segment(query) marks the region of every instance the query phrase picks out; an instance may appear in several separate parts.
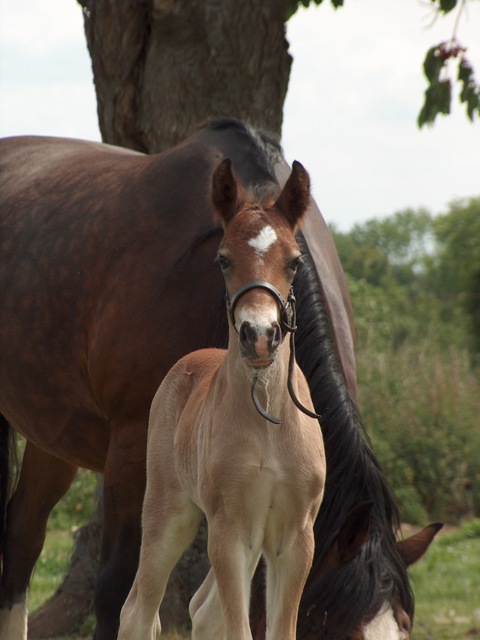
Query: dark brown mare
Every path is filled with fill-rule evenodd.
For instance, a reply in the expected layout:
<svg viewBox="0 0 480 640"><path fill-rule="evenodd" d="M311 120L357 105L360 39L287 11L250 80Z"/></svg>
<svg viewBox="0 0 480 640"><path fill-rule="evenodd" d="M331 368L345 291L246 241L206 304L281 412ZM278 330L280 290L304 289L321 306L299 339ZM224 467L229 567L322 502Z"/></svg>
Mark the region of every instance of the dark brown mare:
<svg viewBox="0 0 480 640"><path fill-rule="evenodd" d="M290 170L274 142L229 119L209 123L176 148L150 157L100 144L60 139L22 138L3 140L0 149L1 272L0 277L1 382L0 387L1 439L0 508L7 506L9 424L28 440L19 480L0 523L2 570L0 594L0 639L25 638L26 596L33 567L42 547L48 514L73 481L78 465L104 472L104 515L100 572L96 590L97 640L116 638L120 610L135 576L140 544L140 515L145 483L146 432L150 403L163 376L182 355L206 346L226 346L227 330L224 311L224 282L214 262L221 231L213 225L209 189L212 173L223 157L230 157L245 191L284 184ZM426 550L434 529L400 548L394 543L398 516L389 488L363 433L355 402L355 375L350 304L345 282L331 237L313 202L306 214L302 233L297 238L305 263L297 275L295 289L298 305L297 359L308 380L316 411L321 414L328 473L324 503L315 525L316 555L300 607L298 638L362 639L364 626L388 604L401 625L408 626L413 616L413 602L405 566ZM257 595L251 621L254 629L264 614L263 598Z"/></svg>

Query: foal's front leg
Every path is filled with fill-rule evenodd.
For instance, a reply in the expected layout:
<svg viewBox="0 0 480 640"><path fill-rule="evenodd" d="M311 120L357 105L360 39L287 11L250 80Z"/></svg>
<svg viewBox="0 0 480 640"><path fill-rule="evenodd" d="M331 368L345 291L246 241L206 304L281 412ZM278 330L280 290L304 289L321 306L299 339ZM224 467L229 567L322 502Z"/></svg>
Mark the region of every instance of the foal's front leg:
<svg viewBox="0 0 480 640"><path fill-rule="evenodd" d="M216 586L222 609L226 640L252 640L249 619L249 608L251 581L261 552L247 541L239 523L230 521L222 514L217 514L209 523L208 550L209 557L216 580Z"/></svg>
<svg viewBox="0 0 480 640"><path fill-rule="evenodd" d="M314 552L314 540L313 527L308 526L282 547L266 550L267 570L267 640L295 640L299 604L304 586L312 563Z"/></svg>
<svg viewBox="0 0 480 640"><path fill-rule="evenodd" d="M158 610L163 599L169 576L184 550L193 540L196 535L203 513L180 489L176 496L162 497L162 493L147 485L144 506L142 543L138 570L132 588L122 609L120 620L119 640L154 640L160 634L161 628Z"/></svg>

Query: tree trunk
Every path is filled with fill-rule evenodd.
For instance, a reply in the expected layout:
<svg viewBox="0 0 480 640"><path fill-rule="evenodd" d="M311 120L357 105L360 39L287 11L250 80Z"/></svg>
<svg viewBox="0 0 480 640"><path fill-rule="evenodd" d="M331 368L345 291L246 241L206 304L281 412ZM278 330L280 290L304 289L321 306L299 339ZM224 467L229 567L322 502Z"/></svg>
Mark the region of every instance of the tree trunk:
<svg viewBox="0 0 480 640"><path fill-rule="evenodd" d="M234 116L281 139L284 98L287 91L291 62L285 32L288 0L115 0L78 0L84 9L86 38L91 57L97 98L98 117L103 141L148 153L159 152L180 142L200 123L211 117ZM101 503L88 524L79 531L69 570L59 590L30 620L29 638L45 638L73 631L93 610L93 595L100 545ZM166 626L184 624L188 619L187 604L206 572L205 531L203 527L195 544L185 554L172 575L162 610L162 623Z"/></svg>
<svg viewBox="0 0 480 640"><path fill-rule="evenodd" d="M103 510L103 476L98 474L96 491L97 497L97 507L88 524L80 528L75 535L75 548L71 558L68 571L64 578L62 583L53 596L29 617L28 628L28 640L39 640L71 633L79 628L86 618L94 615L93 602L94 592L100 551L101 525Z"/></svg>
<svg viewBox="0 0 480 640"><path fill-rule="evenodd" d="M291 62L285 35L287 0L139 0L135 3L130 0L84 0L86 37L92 60L102 138L106 142L150 153L161 151L176 144L186 137L198 123L210 117L227 116L237 117L280 137L283 105L287 89Z"/></svg>

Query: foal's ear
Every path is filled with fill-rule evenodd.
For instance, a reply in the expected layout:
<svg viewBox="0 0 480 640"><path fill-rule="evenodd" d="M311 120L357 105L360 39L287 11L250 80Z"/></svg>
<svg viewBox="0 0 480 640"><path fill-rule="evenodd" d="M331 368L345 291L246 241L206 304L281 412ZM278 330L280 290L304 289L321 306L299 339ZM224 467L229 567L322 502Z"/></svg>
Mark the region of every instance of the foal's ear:
<svg viewBox="0 0 480 640"><path fill-rule="evenodd" d="M277 206L287 218L292 228L294 229L304 214L310 202L310 180L308 172L305 169L298 161L294 161L292 167L292 171L276 203Z"/></svg>
<svg viewBox="0 0 480 640"><path fill-rule="evenodd" d="M237 207L237 196L238 192L237 185L232 169L232 163L230 158L225 158L218 166L215 171L212 178L212 200L216 210L215 218L219 217L220 221L227 222L235 214Z"/></svg>

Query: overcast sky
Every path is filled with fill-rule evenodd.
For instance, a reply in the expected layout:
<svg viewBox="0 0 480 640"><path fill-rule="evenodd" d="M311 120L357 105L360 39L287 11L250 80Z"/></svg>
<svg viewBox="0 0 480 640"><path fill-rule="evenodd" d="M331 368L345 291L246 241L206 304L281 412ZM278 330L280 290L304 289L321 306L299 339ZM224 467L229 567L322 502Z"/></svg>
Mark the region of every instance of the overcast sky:
<svg viewBox="0 0 480 640"><path fill-rule="evenodd" d="M449 38L453 30L453 19L439 19L428 29L433 17L429 0L345 0L345 8L334 11L325 0L323 5L299 11L289 23L287 33L294 62L284 114L283 143L288 161L300 160L311 173L315 198L326 219L344 230L368 218L387 215L408 207L425 207L434 213L441 213L452 199L480 195L480 119L473 126L464 116L464 107L455 102L452 116L439 119L433 129L417 130L416 120L425 87L421 66L426 50L433 44ZM27 134L56 135L99 140L91 66L85 43L81 10L75 0L0 0L0 136ZM468 55L480 77L480 2L472 2L459 27L459 39L469 45Z"/></svg>

